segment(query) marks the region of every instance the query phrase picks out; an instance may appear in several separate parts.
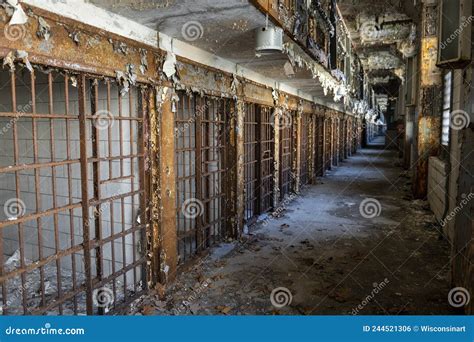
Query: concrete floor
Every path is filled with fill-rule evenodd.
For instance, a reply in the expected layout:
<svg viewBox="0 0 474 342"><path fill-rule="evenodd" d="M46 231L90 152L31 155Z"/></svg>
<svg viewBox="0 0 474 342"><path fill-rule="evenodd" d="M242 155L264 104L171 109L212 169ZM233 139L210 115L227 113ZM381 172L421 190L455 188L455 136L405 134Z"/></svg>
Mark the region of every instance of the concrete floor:
<svg viewBox="0 0 474 342"><path fill-rule="evenodd" d="M410 193L410 178L398 165L395 153L371 147L363 150L331 171L315 185L303 187L302 193L289 204L280 218L270 218L250 229L250 234L240 241L227 243L213 250L211 254L193 267L181 273L176 283L164 294L152 294L133 303L130 313L151 315L180 314L289 314L294 315L347 314L453 314L447 299L449 288L449 243L440 236L440 229L424 201L412 201ZM273 297L276 306L272 304L272 294L276 288L285 288L286 294ZM361 210L361 202L367 210Z"/></svg>

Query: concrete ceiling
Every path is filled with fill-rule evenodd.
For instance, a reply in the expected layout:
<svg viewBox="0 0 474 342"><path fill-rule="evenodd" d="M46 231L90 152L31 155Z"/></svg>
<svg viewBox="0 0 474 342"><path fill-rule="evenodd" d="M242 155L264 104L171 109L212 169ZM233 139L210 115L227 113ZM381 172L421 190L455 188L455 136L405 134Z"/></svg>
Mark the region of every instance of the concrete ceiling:
<svg viewBox="0 0 474 342"><path fill-rule="evenodd" d="M264 27L266 22L266 17L247 0L150 0L85 0L95 5L157 30L173 38L183 41L263 75L319 98L326 102L333 102L333 97L329 94L325 96L322 88L318 81L312 78L312 74L305 70L295 70L296 74L290 77L284 72L284 66L288 59L285 54L279 53L266 56L257 57L255 53L256 29ZM285 37L285 41L289 41L289 37Z"/></svg>
<svg viewBox="0 0 474 342"><path fill-rule="evenodd" d="M370 81L379 91L384 89L384 84L395 80L399 83L403 80L405 71L404 58L413 55L416 51L415 40L416 34L415 17L412 13L416 13L412 0L338 0L338 6L351 35L355 51L360 58L365 70L368 72Z"/></svg>

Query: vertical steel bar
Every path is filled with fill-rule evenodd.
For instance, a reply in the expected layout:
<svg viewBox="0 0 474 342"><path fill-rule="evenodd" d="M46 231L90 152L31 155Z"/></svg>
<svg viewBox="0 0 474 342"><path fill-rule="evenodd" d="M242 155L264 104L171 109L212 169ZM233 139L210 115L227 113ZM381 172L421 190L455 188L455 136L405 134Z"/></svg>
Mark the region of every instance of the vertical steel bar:
<svg viewBox="0 0 474 342"><path fill-rule="evenodd" d="M53 119L49 119L50 133L50 156L51 162L56 162L55 143L55 133ZM52 73L48 73L48 91L49 97L48 102L49 114L54 115L53 78ZM60 249L59 231L58 224L58 213L53 213L55 249L55 253L58 254ZM56 169L54 166L51 168L52 182L52 198L53 208L57 208L56 183ZM60 258L56 258L56 271L58 290L58 298L62 298L61 268L61 262ZM62 304L59 304L59 314L62 315L63 311Z"/></svg>
<svg viewBox="0 0 474 342"><path fill-rule="evenodd" d="M20 267L23 268L25 267L25 260L24 237L23 223L18 223L18 232L20 255ZM18 133L17 121L13 119L12 126L13 133L14 161L14 166L19 165L19 156ZM21 287L20 292L22 297L23 311L26 315L28 311L27 299L26 278L25 272L22 272L20 278L21 276ZM11 72L11 82L12 104L12 108L14 113L18 113L17 105L16 92L16 76L14 72ZM16 197L16 201L20 201L20 176L19 171L14 171L15 179ZM21 202L17 204L21 208Z"/></svg>
<svg viewBox="0 0 474 342"><path fill-rule="evenodd" d="M100 149L100 130L101 128L96 120L105 119L97 117L98 113L99 92L98 85L98 80L90 80L89 84L91 103L91 113L95 118L91 123L92 147L92 157L96 159L92 164L93 180L93 197L96 201L100 201L102 199L101 188L101 175L100 160L101 156ZM102 237L103 232L102 221L102 208L100 202L94 207L94 217L95 239L99 245L95 248L96 276L100 282L101 278L102 280L104 267ZM99 306L99 314L104 314L104 308ZM107 115L105 120L111 120Z"/></svg>
<svg viewBox="0 0 474 342"><path fill-rule="evenodd" d="M66 120L66 156L67 160L71 160L71 133L70 120ZM73 204L73 200L72 173L72 165L68 163L67 168L68 187L69 205ZM65 86L64 90L65 94L65 114L70 116L69 97L69 75L65 73L64 80ZM72 208L69 212L69 219L70 231L69 229L71 247L75 246L74 212ZM74 292L77 288L76 269L76 265L75 254L71 254L72 282L72 288ZM78 314L78 305L77 296L73 297L74 314Z"/></svg>
<svg viewBox="0 0 474 342"><path fill-rule="evenodd" d="M85 271L86 303L86 310L88 315L93 315L93 297L92 299L93 285L91 263L91 251L90 228L89 196L88 187L88 167L87 146L88 142L87 137L86 101L86 80L84 75L80 75L78 83L79 91L79 118L80 140L81 181L82 207L83 233L84 257Z"/></svg>

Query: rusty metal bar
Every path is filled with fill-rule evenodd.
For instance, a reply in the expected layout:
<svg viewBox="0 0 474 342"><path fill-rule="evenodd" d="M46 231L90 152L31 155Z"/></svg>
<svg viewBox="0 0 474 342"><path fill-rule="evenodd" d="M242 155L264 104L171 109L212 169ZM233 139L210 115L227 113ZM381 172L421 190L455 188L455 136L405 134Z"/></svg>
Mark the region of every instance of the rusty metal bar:
<svg viewBox="0 0 474 342"><path fill-rule="evenodd" d="M285 120L285 117L289 117L291 114L285 113L280 119L280 174L279 178L280 184L280 200L283 200L292 190L292 178L291 176L293 160L292 159L292 146L293 142L292 135L293 126L292 120Z"/></svg>
<svg viewBox="0 0 474 342"><path fill-rule="evenodd" d="M272 120L271 109L268 107L261 107L261 127L260 151L261 173L261 212L265 212L269 210L273 207L274 173L274 136L273 132L274 128L274 124L272 124Z"/></svg>
<svg viewBox="0 0 474 342"><path fill-rule="evenodd" d="M85 138L87 134L86 103L86 79L84 75L81 75L78 80L79 94L79 122L80 136L83 137L80 141L81 176L82 209L83 235L85 276L86 298L86 311L88 315L93 315L93 300L92 295L93 288L91 251L90 226L89 199L88 182L88 169L87 146L87 141Z"/></svg>
<svg viewBox="0 0 474 342"><path fill-rule="evenodd" d="M257 105L253 104L246 104L246 113L244 123L244 167L245 179L244 183L245 189L244 193L245 199L245 220L248 225L252 224L255 220L256 216L259 214L257 210L258 206L257 201L258 201L257 184L258 181L257 176L257 166L258 162L257 157L257 149L258 143L256 135L258 124L256 117Z"/></svg>

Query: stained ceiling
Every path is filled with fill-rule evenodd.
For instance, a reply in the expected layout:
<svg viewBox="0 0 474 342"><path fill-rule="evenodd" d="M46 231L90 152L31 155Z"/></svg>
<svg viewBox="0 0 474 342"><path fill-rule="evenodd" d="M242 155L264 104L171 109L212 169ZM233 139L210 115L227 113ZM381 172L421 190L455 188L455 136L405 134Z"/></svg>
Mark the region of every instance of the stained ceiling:
<svg viewBox="0 0 474 342"><path fill-rule="evenodd" d="M171 37L188 43L272 79L290 86L320 99L326 103L334 103L332 94L325 95L322 87L309 70L302 69L296 70L294 75L286 73L284 67L288 60L287 55L283 53L261 56L255 55L256 29L266 26L266 16L247 0L154 0L150 1L140 0L85 0L88 2L157 30ZM289 37L285 37L283 41L290 41Z"/></svg>
<svg viewBox="0 0 474 342"><path fill-rule="evenodd" d="M84 0L164 33L173 38L181 40L271 78L329 102L333 100L331 96L325 96L323 90L318 81L313 79L311 72L299 69L294 76L284 72L284 66L288 59L284 53L258 57L255 54L255 41L256 29L265 26L265 16L246 0L120 0ZM415 52L416 27L412 13L416 13L412 0L337 0L338 7L352 38L354 50L358 55L376 91L384 95L393 96L392 91L398 88L404 77L404 58Z"/></svg>
<svg viewBox="0 0 474 342"><path fill-rule="evenodd" d="M354 51L358 54L374 88L378 98L382 98L381 94L394 97L399 85L403 81L405 74L405 58L411 56L417 52L415 43L417 32L417 19L415 15L418 11L414 5L416 1L412 0L338 0L338 6L346 25L349 29L354 46Z"/></svg>

